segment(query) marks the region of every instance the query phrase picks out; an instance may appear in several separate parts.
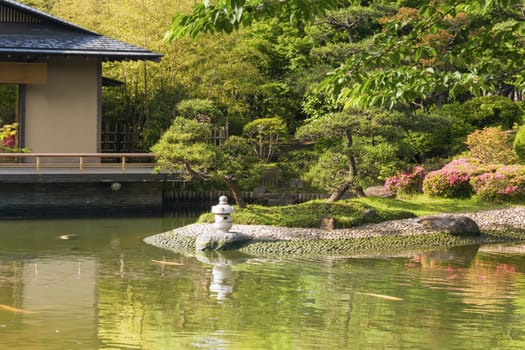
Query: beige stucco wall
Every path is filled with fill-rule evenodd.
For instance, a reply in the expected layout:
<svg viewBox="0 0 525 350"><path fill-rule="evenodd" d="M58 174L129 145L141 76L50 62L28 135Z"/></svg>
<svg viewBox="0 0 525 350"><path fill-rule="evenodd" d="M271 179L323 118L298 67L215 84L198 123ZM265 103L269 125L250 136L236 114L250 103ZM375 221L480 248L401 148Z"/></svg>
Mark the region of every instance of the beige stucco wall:
<svg viewBox="0 0 525 350"><path fill-rule="evenodd" d="M100 104L101 65L98 60L81 58L51 58L47 66L47 84L28 84L25 88L25 92L24 145L33 152L74 153L99 152Z"/></svg>

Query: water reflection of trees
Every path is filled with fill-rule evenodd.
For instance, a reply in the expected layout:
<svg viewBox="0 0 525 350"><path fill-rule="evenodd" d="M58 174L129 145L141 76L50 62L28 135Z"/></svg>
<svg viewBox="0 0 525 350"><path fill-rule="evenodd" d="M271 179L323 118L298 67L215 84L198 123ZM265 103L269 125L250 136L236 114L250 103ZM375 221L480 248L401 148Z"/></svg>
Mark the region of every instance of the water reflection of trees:
<svg viewBox="0 0 525 350"><path fill-rule="evenodd" d="M20 308L22 307L23 285L21 277L23 269L23 264L15 259L3 258L5 259L0 259L0 304ZM0 313L0 322L13 319L13 314L4 313Z"/></svg>
<svg viewBox="0 0 525 350"><path fill-rule="evenodd" d="M515 267L509 267L504 257L478 253L476 247L468 249L421 253L420 262L410 268L411 258L349 259L318 258L292 261L247 259L244 263L229 265L230 270L226 285L233 288L219 304L210 288L214 284L213 263L197 263L193 257L176 256L185 266L167 268L136 260L128 261L123 275L113 276L118 261L103 263L99 280L99 337L106 344L131 344L144 348L190 348L210 342L223 344L227 348L269 348L314 348L322 343L325 348L374 348L387 346L391 348L449 348L464 347L468 340L471 348L494 348L500 345L520 347L525 336L515 322L525 319L525 303L518 294L523 286L523 255ZM372 297L362 292L399 297L402 302ZM513 339L503 336L509 331L513 334Z"/></svg>

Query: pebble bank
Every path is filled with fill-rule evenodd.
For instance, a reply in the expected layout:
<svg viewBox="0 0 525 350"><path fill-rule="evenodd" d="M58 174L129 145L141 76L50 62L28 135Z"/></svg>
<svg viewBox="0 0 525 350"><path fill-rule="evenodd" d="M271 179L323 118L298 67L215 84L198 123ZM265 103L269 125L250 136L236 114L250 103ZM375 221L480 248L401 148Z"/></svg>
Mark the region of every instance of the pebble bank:
<svg viewBox="0 0 525 350"><path fill-rule="evenodd" d="M315 228L295 228L261 225L242 225L234 224L230 231L242 233L252 237L253 241L239 250L252 254L311 253L319 254L326 253L336 253L364 251L378 251L384 249L394 249L428 247L453 246L471 244L483 244L525 240L525 207L516 206L502 209L485 210L477 212L456 214L469 217L476 222L482 233L481 237L473 238L460 238L427 229L417 222L419 218L396 220L344 229L337 229L329 231ZM202 233L215 231L211 224L192 224L146 238L144 242L158 247L175 250L190 250L194 247L195 237ZM451 215L449 214L439 214L432 216Z"/></svg>

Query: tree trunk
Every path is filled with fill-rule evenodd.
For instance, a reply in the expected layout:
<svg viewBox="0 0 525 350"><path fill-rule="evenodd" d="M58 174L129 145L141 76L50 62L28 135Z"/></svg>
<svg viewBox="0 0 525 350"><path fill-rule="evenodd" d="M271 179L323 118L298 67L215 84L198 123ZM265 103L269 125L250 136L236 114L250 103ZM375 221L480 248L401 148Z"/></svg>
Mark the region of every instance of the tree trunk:
<svg viewBox="0 0 525 350"><path fill-rule="evenodd" d="M353 139L352 134L350 129L345 134L347 148L349 151L347 155L349 159L349 163L348 176L347 181L333 191L328 200L329 204L335 202L341 199L344 194L352 187L354 187L356 191L356 195L359 197L365 196L364 192L361 186L355 186L354 183L355 179L358 174L357 164L356 159L351 150L353 143Z"/></svg>
<svg viewBox="0 0 525 350"><path fill-rule="evenodd" d="M246 205L242 197L242 194L237 182L233 177L225 175L224 178L225 182L229 189L236 203L239 208L244 208L247 206Z"/></svg>
<svg viewBox="0 0 525 350"><path fill-rule="evenodd" d="M335 189L330 196L328 200L328 203L333 203L341 199L342 197L347 191L350 187L350 183L344 183L344 184Z"/></svg>
<svg viewBox="0 0 525 350"><path fill-rule="evenodd" d="M356 186L355 191L355 192L358 198L359 197L366 197L366 195L362 187L360 186Z"/></svg>

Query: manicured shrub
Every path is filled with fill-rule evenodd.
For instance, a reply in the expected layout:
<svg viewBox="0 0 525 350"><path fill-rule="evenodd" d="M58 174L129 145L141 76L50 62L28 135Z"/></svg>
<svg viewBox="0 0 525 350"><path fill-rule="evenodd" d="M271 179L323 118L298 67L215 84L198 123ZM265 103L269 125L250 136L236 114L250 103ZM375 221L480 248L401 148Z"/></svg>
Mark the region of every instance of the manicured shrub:
<svg viewBox="0 0 525 350"><path fill-rule="evenodd" d="M496 127L491 127L480 130L477 130L467 136L466 144L469 149L469 155L474 158L476 158L487 164L511 164L515 163L517 159L512 150L512 141L511 134Z"/></svg>
<svg viewBox="0 0 525 350"><path fill-rule="evenodd" d="M279 117L272 118L262 118L256 119L246 124L243 129L243 136L248 139L248 141L251 145L256 156L262 161L266 163L270 161L276 151L278 151L280 143L287 135L287 127L284 121Z"/></svg>
<svg viewBox="0 0 525 350"><path fill-rule="evenodd" d="M428 195L447 198L469 198L472 194L472 188L469 182L469 176L455 171L446 171L441 170L430 172L425 178L423 184L423 192Z"/></svg>
<svg viewBox="0 0 525 350"><path fill-rule="evenodd" d="M523 112L522 105L513 101L506 97L502 96L484 96L474 98L466 102L462 106L462 117L472 125L477 128L494 127L500 127L504 129L512 129L515 124L521 124L522 122Z"/></svg>
<svg viewBox="0 0 525 350"><path fill-rule="evenodd" d="M490 169L495 169L494 166L490 166L486 164L477 158L458 158L445 165L442 169L443 170L453 171L465 174L469 176L473 176L481 174L485 172L490 171Z"/></svg>
<svg viewBox="0 0 525 350"><path fill-rule="evenodd" d="M446 158L462 152L466 150L465 142L466 136L477 129L464 119L464 113L459 103L454 103L432 108L428 113L429 120L436 120L440 121L440 125L433 125L433 127L429 132L433 151L430 156Z"/></svg>
<svg viewBox="0 0 525 350"><path fill-rule="evenodd" d="M400 194L409 194L418 193L422 192L422 188L423 180L425 176L425 171L423 167L419 166L415 166L410 173L402 172L392 177L386 179L385 184L385 188L390 191Z"/></svg>
<svg viewBox="0 0 525 350"><path fill-rule="evenodd" d="M514 151L518 158L521 163L525 163L525 126L521 126L518 131L515 137L513 147Z"/></svg>
<svg viewBox="0 0 525 350"><path fill-rule="evenodd" d="M424 146L430 146L431 151L429 152L424 148L421 150L425 153L425 157L449 157L462 152L466 150L464 142L469 134L476 130L491 127L499 127L505 130L509 130L523 123L523 116L524 114L523 103L516 103L506 97L500 96L485 96L472 99L462 104L458 103L447 104L430 109L427 113L427 120L442 120L441 125L430 129L430 141Z"/></svg>
<svg viewBox="0 0 525 350"><path fill-rule="evenodd" d="M484 173L471 179L471 183L475 192L480 199L489 201L500 202L507 202L525 199L525 166L515 165L509 166L502 166L493 171Z"/></svg>
<svg viewBox="0 0 525 350"><path fill-rule="evenodd" d="M280 166L284 169L286 173L290 175L298 178L302 177L305 172L312 166L317 162L318 156L315 152L308 150L297 150L293 150L279 155L279 162Z"/></svg>
<svg viewBox="0 0 525 350"><path fill-rule="evenodd" d="M425 178L423 182L423 191L426 195L448 198L469 198L474 192L470 183L470 179L489 170L479 159L470 159L462 158L453 161L446 165L441 169L436 171L430 172Z"/></svg>

